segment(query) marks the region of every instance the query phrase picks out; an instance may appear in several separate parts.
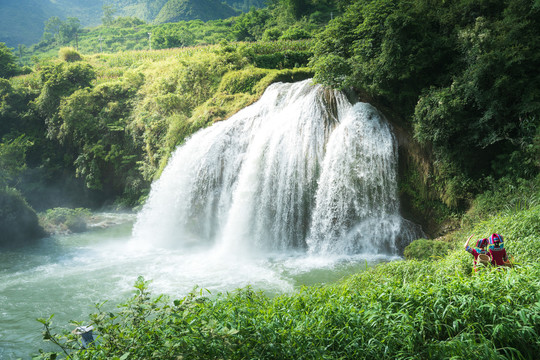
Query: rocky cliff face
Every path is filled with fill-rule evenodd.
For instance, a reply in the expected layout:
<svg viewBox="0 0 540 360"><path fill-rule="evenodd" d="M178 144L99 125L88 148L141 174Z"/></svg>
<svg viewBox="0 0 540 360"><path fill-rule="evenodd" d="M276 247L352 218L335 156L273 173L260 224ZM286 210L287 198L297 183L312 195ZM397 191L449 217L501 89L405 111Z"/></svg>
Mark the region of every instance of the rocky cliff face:
<svg viewBox="0 0 540 360"><path fill-rule="evenodd" d="M360 101L367 102L375 106L387 119L392 125L394 133L398 141L399 164L398 169L399 193L401 205L401 213L405 218L421 225L424 232L429 238L440 236L454 228L451 224L443 223L441 212L447 209L440 199L434 179L435 171L430 148L424 147L415 140L410 126L400 114L395 112L392 108L384 104L362 91L356 91L352 96L356 96Z"/></svg>

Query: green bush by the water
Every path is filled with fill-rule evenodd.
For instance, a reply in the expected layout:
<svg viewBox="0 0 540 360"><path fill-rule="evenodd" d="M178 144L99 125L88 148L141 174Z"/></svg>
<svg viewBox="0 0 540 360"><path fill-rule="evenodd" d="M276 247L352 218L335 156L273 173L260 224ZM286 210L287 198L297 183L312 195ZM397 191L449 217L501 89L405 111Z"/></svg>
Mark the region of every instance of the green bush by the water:
<svg viewBox="0 0 540 360"><path fill-rule="evenodd" d="M5 247L16 247L30 243L46 235L38 222L38 218L34 210L29 206L20 193L15 189L7 187L0 187L0 248Z"/></svg>
<svg viewBox="0 0 540 360"><path fill-rule="evenodd" d="M540 206L512 214L496 216L486 222L477 224L473 230L480 238L495 230L505 236L505 246L519 265L506 269L484 268L475 273L472 269L472 256L461 248L436 261L397 261L381 265L349 277L334 285L305 287L294 293L280 295L272 298L248 288L222 294L211 294L203 290L194 292L181 299L172 301L164 296L153 298L148 291L148 283L140 277L135 285L137 293L115 312L104 311L98 305L98 311L90 317L97 339L93 346L81 351L76 337L67 331L63 336L54 334L51 319L39 319L45 326L45 338L59 344L73 359L332 359L535 359L540 350L540 264L538 260L540 229ZM55 354L42 352L41 359L50 358Z"/></svg>
<svg viewBox="0 0 540 360"><path fill-rule="evenodd" d="M87 231L87 220L91 217L91 213L89 209L79 208L74 209L66 208L52 208L39 215L40 222L48 233L61 233L71 232L73 233Z"/></svg>

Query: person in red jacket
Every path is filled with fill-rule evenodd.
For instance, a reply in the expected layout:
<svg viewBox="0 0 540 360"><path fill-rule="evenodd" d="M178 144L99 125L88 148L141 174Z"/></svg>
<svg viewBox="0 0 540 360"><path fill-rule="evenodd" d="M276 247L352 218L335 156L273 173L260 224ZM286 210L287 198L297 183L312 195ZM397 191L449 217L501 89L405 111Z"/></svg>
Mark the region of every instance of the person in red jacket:
<svg viewBox="0 0 540 360"><path fill-rule="evenodd" d="M508 262L508 258L505 248L504 250L503 237L500 235L495 233L490 236L489 241L490 246L488 250L492 260L491 259L492 265L500 266L504 266Z"/></svg>
<svg viewBox="0 0 540 360"><path fill-rule="evenodd" d="M480 259L479 261L479 256L482 255L487 255L489 258L489 254L486 248L488 244L488 240L487 238L479 239L476 244L477 248L471 248L469 245L470 240L474 235L473 233L467 240L465 244L465 250L470 253L474 256L474 258L473 262L475 271L477 270L477 263L479 262L485 265L490 262L490 260L486 260Z"/></svg>

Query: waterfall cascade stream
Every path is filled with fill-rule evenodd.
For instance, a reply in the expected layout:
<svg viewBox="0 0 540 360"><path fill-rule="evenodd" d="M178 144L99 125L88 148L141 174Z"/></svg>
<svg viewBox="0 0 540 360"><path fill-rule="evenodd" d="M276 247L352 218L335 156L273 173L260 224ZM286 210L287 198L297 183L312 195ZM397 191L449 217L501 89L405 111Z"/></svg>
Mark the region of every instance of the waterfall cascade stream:
<svg viewBox="0 0 540 360"><path fill-rule="evenodd" d="M300 83L272 85L258 102L244 109L229 119L197 132L175 151L159 180L154 183L148 201L137 217L107 213L105 223L118 222L115 226L97 227L81 234L54 235L26 248L0 252L0 358L26 358L40 348L55 349L52 345L41 342L41 325L34 319L55 314L55 324L71 332L70 320L87 320L93 304L107 302L110 309L127 299L138 276L150 280L152 294L165 294L173 298L181 298L198 286L214 294L248 286L270 295L291 292L301 286L334 282L347 275L365 270L369 265L399 259L399 247L422 234L419 228L400 217L397 193L397 146L389 124L372 106L362 103L351 104L343 94L305 81Z"/></svg>
<svg viewBox="0 0 540 360"><path fill-rule="evenodd" d="M191 244L214 244L223 251L235 254L252 251L284 251L303 248L310 254L398 253L399 244L407 243L421 234L420 228L400 217L397 193L397 144L390 125L373 106L365 103L352 104L342 92L329 90L307 81L291 84L275 84L269 87L260 100L228 119L196 133L175 151L161 177L153 186L147 203L139 215L133 233L136 241L161 246L185 246Z"/></svg>

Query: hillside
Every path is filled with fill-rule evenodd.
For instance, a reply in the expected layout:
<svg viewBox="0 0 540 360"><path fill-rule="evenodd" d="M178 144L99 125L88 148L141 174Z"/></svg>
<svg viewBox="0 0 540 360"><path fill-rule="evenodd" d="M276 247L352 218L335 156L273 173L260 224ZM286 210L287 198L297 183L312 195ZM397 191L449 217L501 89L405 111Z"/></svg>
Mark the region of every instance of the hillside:
<svg viewBox="0 0 540 360"><path fill-rule="evenodd" d="M163 23L183 21L195 19L199 19L204 21L230 17L237 15L237 12L228 6L222 3L218 0L169 0L163 7L154 20L155 23Z"/></svg>
<svg viewBox="0 0 540 360"><path fill-rule="evenodd" d="M35 0L3 0L0 4L0 42L4 42L11 47L15 47L19 44L24 44L28 45L39 41L44 27L44 22L59 11L52 3Z"/></svg>
<svg viewBox="0 0 540 360"><path fill-rule="evenodd" d="M93 27L102 23L104 1L100 0L40 0L1 0L0 5L0 41L15 49L20 44L29 45L39 42L43 33L45 21L54 16L64 19L74 17L79 19L82 27ZM261 7L265 4L263 0L230 0L225 2L228 6L218 0L153 0L118 0L112 5L113 17L135 17L148 22L153 22L158 16L157 23L199 19L204 21L212 19L224 19L238 14L233 8L247 12L252 6Z"/></svg>

